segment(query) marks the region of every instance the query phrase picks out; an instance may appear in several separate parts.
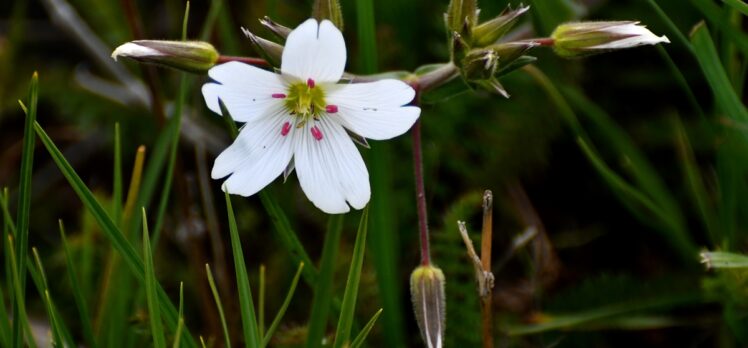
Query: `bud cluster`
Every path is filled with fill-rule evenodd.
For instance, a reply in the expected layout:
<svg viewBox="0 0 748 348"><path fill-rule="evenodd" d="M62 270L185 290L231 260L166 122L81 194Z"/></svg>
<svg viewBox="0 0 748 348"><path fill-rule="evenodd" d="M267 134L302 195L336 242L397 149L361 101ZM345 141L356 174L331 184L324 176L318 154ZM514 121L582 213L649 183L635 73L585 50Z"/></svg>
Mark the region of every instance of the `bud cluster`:
<svg viewBox="0 0 748 348"><path fill-rule="evenodd" d="M451 0L445 15L445 24L451 34L451 57L454 64L459 67L463 78L471 86L483 88L508 98L508 94L500 84L498 78L520 66L535 61L534 57L524 55L532 48L538 46L538 42L530 41L501 42L501 40L513 27L522 15L528 11L529 7L521 4L514 10L510 5L499 16L479 24L478 17L479 13L475 0Z"/></svg>

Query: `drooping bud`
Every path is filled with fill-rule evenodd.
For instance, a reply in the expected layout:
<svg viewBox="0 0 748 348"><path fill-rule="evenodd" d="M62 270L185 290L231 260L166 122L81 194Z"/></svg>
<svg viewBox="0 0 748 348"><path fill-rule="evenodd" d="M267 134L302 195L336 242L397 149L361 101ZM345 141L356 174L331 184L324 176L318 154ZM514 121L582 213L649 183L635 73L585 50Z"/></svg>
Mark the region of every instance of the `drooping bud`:
<svg viewBox="0 0 748 348"><path fill-rule="evenodd" d="M476 46L484 46L492 44L505 35L514 25L518 20L520 16L529 10L529 6L520 5L517 9L513 9L509 6L498 16L490 20L477 25L474 29L472 35L473 41Z"/></svg>
<svg viewBox="0 0 748 348"><path fill-rule="evenodd" d="M443 342L446 314L445 291L444 293L445 279L443 272L438 268L432 265L423 265L416 268L411 275L410 284L411 298L413 305L415 314L422 338L427 348L442 348Z"/></svg>
<svg viewBox="0 0 748 348"><path fill-rule="evenodd" d="M267 16L265 17L259 20L262 25L274 34L280 39L285 40L293 29L288 28L275 22Z"/></svg>
<svg viewBox="0 0 748 348"><path fill-rule="evenodd" d="M312 17L320 21L326 19L330 20L341 32L343 29L343 19L341 7L339 0L315 0L313 7Z"/></svg>
<svg viewBox="0 0 748 348"><path fill-rule="evenodd" d="M567 23L559 25L554 31L551 36L554 42L554 50L559 56L567 58L581 57L613 50L622 49L644 45L651 45L670 42L666 36L657 36L636 21L604 21L602 22L589 22Z"/></svg>
<svg viewBox="0 0 748 348"><path fill-rule="evenodd" d="M115 61L120 57L127 57L142 63L156 64L194 73L204 73L216 64L219 54L217 51L210 43L198 41L177 41L155 40L136 40L124 44L116 48L111 55Z"/></svg>
<svg viewBox="0 0 748 348"><path fill-rule="evenodd" d="M477 1L475 0L451 0L447 8L447 12L444 14L445 24L448 30L457 32L465 36L469 36L477 21L478 16Z"/></svg>
<svg viewBox="0 0 748 348"><path fill-rule="evenodd" d="M279 66L280 64L283 50L283 46L271 41L265 39L253 34L247 29L242 27L241 29L244 34L250 41L257 52L273 66Z"/></svg>

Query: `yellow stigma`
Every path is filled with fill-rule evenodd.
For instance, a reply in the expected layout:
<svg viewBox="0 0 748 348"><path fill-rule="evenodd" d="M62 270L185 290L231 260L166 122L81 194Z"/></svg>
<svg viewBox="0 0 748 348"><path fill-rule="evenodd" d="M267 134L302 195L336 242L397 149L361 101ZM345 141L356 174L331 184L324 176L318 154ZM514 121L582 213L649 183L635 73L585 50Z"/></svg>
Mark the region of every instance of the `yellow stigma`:
<svg viewBox="0 0 748 348"><path fill-rule="evenodd" d="M326 106L323 89L319 86L315 86L313 81L308 83L301 82L295 83L289 86L287 95L284 100L286 108L293 114L299 117L303 117L302 122L306 122L310 117L316 119L323 110L324 112Z"/></svg>

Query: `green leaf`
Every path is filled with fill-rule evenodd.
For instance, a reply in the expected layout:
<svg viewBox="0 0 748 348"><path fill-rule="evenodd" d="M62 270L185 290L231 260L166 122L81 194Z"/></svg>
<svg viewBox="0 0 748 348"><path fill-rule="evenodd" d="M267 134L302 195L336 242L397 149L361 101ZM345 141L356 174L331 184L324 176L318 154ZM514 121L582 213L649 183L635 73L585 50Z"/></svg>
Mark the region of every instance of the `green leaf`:
<svg viewBox="0 0 748 348"><path fill-rule="evenodd" d="M731 21L724 19L722 8L716 4L711 0L691 0L692 4L700 10L705 17L723 33L729 39L731 43L735 44L737 48L743 52L743 54L748 54L748 35L732 25ZM704 24L699 23L694 30L703 25ZM692 44L694 34L692 31Z"/></svg>
<svg viewBox="0 0 748 348"><path fill-rule="evenodd" d="M748 122L748 112L741 100L734 90L720 60L713 42L707 27L703 22L701 22L694 27L691 33L691 39L696 57L715 96L716 103L723 112L730 118L736 121L743 122Z"/></svg>
<svg viewBox="0 0 748 348"><path fill-rule="evenodd" d="M222 327L225 344L225 347L230 348L231 346L231 342L227 324L226 321L223 308L219 294L209 265L206 263L205 265L208 282L215 301Z"/></svg>
<svg viewBox="0 0 748 348"><path fill-rule="evenodd" d="M350 346L352 348L360 348L379 317L384 309L380 308L367 323L359 334L355 338L352 342Z"/></svg>
<svg viewBox="0 0 748 348"><path fill-rule="evenodd" d="M86 299L81 288L81 285L70 248L69 248L64 228L63 221L59 219L59 227L63 249L65 254L67 271L68 277L70 282L73 295L79 314L79 321L82 327L84 339L87 345L93 348L97 347L96 341L93 333L93 329L89 311Z"/></svg>
<svg viewBox="0 0 748 348"><path fill-rule="evenodd" d="M38 75L35 71L31 79L28 110L24 110L26 113L21 161L19 178L20 178L18 194L18 212L16 221L17 227L15 234L16 241L15 250L18 255L18 260L26 260L29 229L29 221L31 201L31 192L33 160L35 141L33 130L33 125L36 119L38 99ZM21 339L21 333L22 327L18 321L13 321L14 337L13 341L15 347L19 347L23 343ZM26 284L26 272L24 271L23 262L16 266L19 267L18 271L21 292L25 292ZM19 317L17 306L13 306L13 317ZM22 297L16 301L25 301L25 297Z"/></svg>
<svg viewBox="0 0 748 348"><path fill-rule="evenodd" d="M324 336L328 321L330 306L333 296L333 281L335 268L340 242L344 215L340 214L334 214L329 217L327 229L323 246L319 269L320 271L314 292L308 325L308 331L306 347L311 348L320 347Z"/></svg>
<svg viewBox="0 0 748 348"><path fill-rule="evenodd" d="M112 199L113 203L112 214L112 219L116 222L121 222L122 206L122 195L123 191L122 166L121 141L120 132L120 124L115 122L114 137L114 151L113 158L114 156L113 175L113 194Z"/></svg>
<svg viewBox="0 0 748 348"><path fill-rule="evenodd" d="M365 251L368 222L368 207L363 210L352 255L341 311L337 327L334 346L336 348L341 348L348 345L351 331L358 292Z"/></svg>
<svg viewBox="0 0 748 348"><path fill-rule="evenodd" d="M17 324L21 331L16 334L15 331L12 341L13 345L20 348L20 347L24 346L24 342L33 348L37 348L29 323L25 305L25 295L22 291L18 271L18 263L13 244L14 242L12 237L8 236L6 247L10 263L11 281L11 285L13 288L13 297L15 301L14 306L17 320L13 321Z"/></svg>
<svg viewBox="0 0 748 348"><path fill-rule="evenodd" d="M242 322L242 328L246 344L250 347L256 348L260 346L260 340L255 312L249 280L247 272L236 222L229 194L225 191L225 198L227 206L231 243L236 275L236 279L238 287L238 292Z"/></svg>
<svg viewBox="0 0 748 348"><path fill-rule="evenodd" d="M145 208L142 208L142 224L143 228L142 237L145 274L145 281L146 297L149 315L151 330L151 334L153 338L153 343L155 348L166 348L165 335L161 320L161 315L156 291L157 281L155 274L154 266L146 215Z"/></svg>
<svg viewBox="0 0 748 348"><path fill-rule="evenodd" d="M296 288L304 267L304 263L300 263L296 273L292 281L286 296L285 299L268 329L263 339L262 346L263 348L267 346L272 338L274 333L281 321L290 303Z"/></svg>
<svg viewBox="0 0 748 348"><path fill-rule="evenodd" d="M742 13L743 15L748 16L748 4L747 4L742 0L721 0L736 10Z"/></svg>
<svg viewBox="0 0 748 348"><path fill-rule="evenodd" d="M111 243L114 248L123 258L128 268L137 279L142 282L145 278L145 267L143 261L138 255L135 249L118 228L95 198L93 194L73 169L47 134L39 124L35 122L34 126L37 134L64 176L83 203L93 216L101 228L101 230ZM169 329L176 328L178 319L175 307L159 284L156 284L159 302L164 319ZM188 333L185 343L188 347L195 347L196 343Z"/></svg>
<svg viewBox="0 0 748 348"><path fill-rule="evenodd" d="M184 326L184 318L183 314L184 306L184 283L180 282L179 302L178 315L178 323L177 328L175 332L175 337L173 343L172 348L179 348L181 340L182 333ZM228 345L227 348L231 348Z"/></svg>

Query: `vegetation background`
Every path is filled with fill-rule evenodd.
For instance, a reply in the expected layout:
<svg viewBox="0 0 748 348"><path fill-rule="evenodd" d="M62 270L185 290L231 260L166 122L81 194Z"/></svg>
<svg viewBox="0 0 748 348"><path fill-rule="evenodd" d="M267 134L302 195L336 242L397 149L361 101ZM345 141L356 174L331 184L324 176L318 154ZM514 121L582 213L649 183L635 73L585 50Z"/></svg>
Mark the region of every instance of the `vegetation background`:
<svg viewBox="0 0 748 348"><path fill-rule="evenodd" d="M425 179L434 262L446 273L447 347L467 347L480 345L480 310L472 268L457 230L456 220L466 220L477 244L483 189L494 190L494 287L495 340L498 347L739 347L748 345L747 263L738 254L745 251L748 214L748 118L744 107L748 44L745 26L746 4L740 0L659 0L615 1L529 0L530 10L517 27L516 35L545 36L559 23L571 20L639 20L658 35L668 35L672 44L638 48L575 60L558 59L547 47L535 50L537 70L519 70L501 79L512 97L507 99L481 91L444 91L424 96L422 116ZM116 46L136 38L180 39L185 5L184 1L15 0L0 2L0 186L9 188L3 193L3 265L0 346L11 346L14 325L8 321L20 297L40 345L44 339L110 347L135 347L179 338L174 329L154 327L155 278L174 304L180 303L180 285L183 281L183 316L193 341L224 347L224 331L235 346L246 343L245 292L237 288L236 244L231 243L221 184L206 177L215 155L231 141L224 121L206 108L199 89L206 77L123 61L115 64L108 55ZM361 211L332 219L312 206L292 177L286 184L277 179L265 192L274 199L305 252L278 226L278 217L259 196L231 199L262 334L282 302L304 253L308 254L301 280L270 346L302 346L312 331L332 338L341 308L352 255L363 255L355 246ZM409 300L409 274L420 262L410 137L405 136L364 149L374 191L368 217L368 236L353 320L354 337L380 308L384 309L366 340L365 346L416 347L422 345ZM349 71L362 74L393 70L413 70L422 65L450 60L443 17L448 1L342 0ZM312 1L292 0L214 1L192 0L186 37L212 42L223 55L256 56L239 27L270 37L256 19L265 16L292 28L310 15ZM48 143L37 142L31 173L22 171L26 116L18 101L29 107L30 78L35 70L39 75L37 120L102 207L106 207L134 254L129 256L111 242L112 226L102 226L102 215L80 198L80 188L63 175ZM130 200L127 193L139 145L145 145L144 173ZM26 216L29 250L12 252L14 223L22 230ZM505 0L479 2L483 20L497 15L508 5ZM176 128L171 116L182 109L181 132L172 169L169 148ZM153 239L142 245L139 207L145 206ZM320 296L314 285L321 272L329 275L329 290ZM29 255L27 287L16 289L24 269L21 255ZM142 260L145 273L134 275L127 260ZM538 233L522 244L515 239L532 226ZM732 252L737 254L703 254L713 270L699 263L704 250ZM210 289L205 263L212 267L217 292ZM64 245L57 220L64 221L68 240ZM219 313L213 294L219 293L224 313Z"/></svg>

